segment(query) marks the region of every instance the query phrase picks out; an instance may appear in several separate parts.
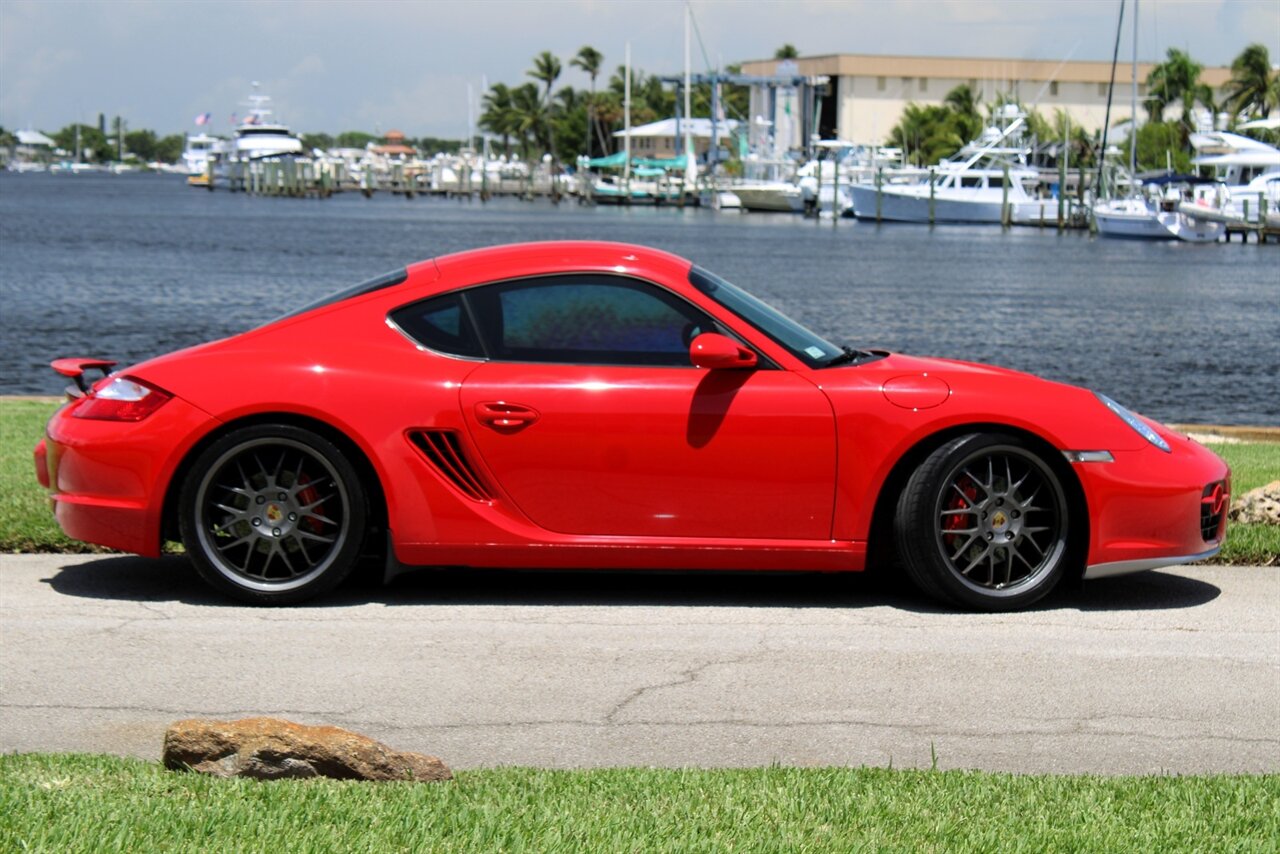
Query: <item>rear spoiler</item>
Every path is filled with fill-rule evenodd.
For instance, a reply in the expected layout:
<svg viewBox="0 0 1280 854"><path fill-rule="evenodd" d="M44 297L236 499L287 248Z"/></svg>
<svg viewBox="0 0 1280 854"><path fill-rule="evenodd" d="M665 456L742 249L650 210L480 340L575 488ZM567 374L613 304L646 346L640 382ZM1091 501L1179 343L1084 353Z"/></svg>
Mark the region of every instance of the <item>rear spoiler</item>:
<svg viewBox="0 0 1280 854"><path fill-rule="evenodd" d="M86 371L98 371L103 379L111 373L110 369L117 364L115 361L77 357L58 359L50 363L54 371L61 375L71 378L78 389L78 394L69 386L67 390L68 395L74 397L88 393L91 386L90 379L84 376Z"/></svg>

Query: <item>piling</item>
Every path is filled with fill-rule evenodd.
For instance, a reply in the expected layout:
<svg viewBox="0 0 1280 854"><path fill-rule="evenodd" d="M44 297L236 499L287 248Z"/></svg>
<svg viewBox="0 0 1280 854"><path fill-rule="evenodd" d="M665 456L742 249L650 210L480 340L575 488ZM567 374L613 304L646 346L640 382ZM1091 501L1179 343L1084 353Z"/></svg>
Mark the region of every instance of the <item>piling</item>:
<svg viewBox="0 0 1280 854"><path fill-rule="evenodd" d="M876 175L876 222L879 223L882 221L882 203L883 167L878 167Z"/></svg>
<svg viewBox="0 0 1280 854"><path fill-rule="evenodd" d="M1008 165L1003 166L1002 193L1001 220L1003 228L1008 229L1011 223L1011 212L1009 202L1009 189L1010 171Z"/></svg>
<svg viewBox="0 0 1280 854"><path fill-rule="evenodd" d="M931 226L935 223L935 194L936 190L935 175L935 169L930 167L928 176L929 180L929 193L928 216L928 221Z"/></svg>
<svg viewBox="0 0 1280 854"><path fill-rule="evenodd" d="M833 192L833 226L837 225L842 214L840 207L839 194L839 180L838 161L834 161Z"/></svg>

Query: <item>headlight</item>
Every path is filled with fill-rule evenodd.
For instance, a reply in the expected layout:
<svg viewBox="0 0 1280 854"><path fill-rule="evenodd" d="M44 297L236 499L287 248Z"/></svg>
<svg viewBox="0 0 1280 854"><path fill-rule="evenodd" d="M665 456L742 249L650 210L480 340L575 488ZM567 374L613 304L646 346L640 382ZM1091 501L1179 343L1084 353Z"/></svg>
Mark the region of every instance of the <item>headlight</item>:
<svg viewBox="0 0 1280 854"><path fill-rule="evenodd" d="M1105 395L1094 391L1097 398L1115 414L1150 443L1166 453L1171 453L1171 449L1167 442L1153 429L1137 415Z"/></svg>

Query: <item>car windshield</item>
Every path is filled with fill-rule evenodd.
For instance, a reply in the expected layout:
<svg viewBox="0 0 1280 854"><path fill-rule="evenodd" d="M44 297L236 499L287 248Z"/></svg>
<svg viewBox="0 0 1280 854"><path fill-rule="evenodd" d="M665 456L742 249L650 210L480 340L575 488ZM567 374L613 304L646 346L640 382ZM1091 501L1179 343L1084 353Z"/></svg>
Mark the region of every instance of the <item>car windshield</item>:
<svg viewBox="0 0 1280 854"><path fill-rule="evenodd" d="M812 368L818 368L845 361L845 351L792 320L761 300L714 274L695 265L689 273L689 281L700 291L745 320Z"/></svg>

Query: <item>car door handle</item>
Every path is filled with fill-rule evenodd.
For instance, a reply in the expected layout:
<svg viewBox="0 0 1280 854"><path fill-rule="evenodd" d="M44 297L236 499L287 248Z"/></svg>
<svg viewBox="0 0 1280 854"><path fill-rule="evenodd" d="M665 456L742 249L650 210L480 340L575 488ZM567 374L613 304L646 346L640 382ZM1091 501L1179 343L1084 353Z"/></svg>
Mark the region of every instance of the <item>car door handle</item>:
<svg viewBox="0 0 1280 854"><path fill-rule="evenodd" d="M475 414L480 423L498 430L516 430L533 424L540 416L538 412L530 407L498 401L477 403L475 407Z"/></svg>

